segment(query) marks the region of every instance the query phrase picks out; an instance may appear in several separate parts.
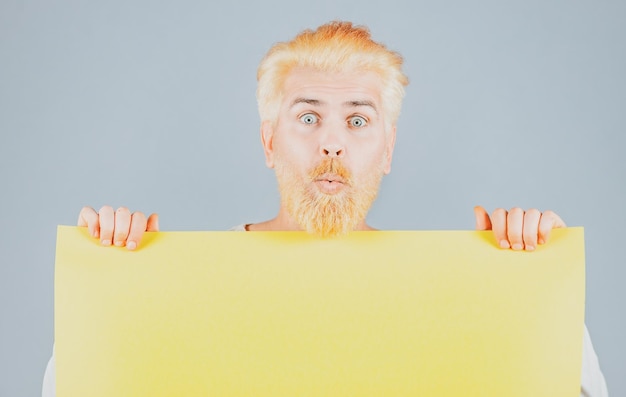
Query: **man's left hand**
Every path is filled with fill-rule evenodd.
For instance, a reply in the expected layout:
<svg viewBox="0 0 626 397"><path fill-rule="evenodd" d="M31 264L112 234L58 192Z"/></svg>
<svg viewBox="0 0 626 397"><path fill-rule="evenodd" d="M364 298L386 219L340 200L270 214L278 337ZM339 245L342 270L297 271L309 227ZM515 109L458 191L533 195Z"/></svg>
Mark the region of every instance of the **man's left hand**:
<svg viewBox="0 0 626 397"><path fill-rule="evenodd" d="M507 210L500 208L495 210L490 216L482 206L476 206L474 210L476 218L476 230L493 230L496 240L501 248L506 249L533 251L539 244L545 244L548 240L550 233L552 229L566 227L565 223L557 214L552 211L541 212L536 209L532 209L525 211L518 207Z"/></svg>

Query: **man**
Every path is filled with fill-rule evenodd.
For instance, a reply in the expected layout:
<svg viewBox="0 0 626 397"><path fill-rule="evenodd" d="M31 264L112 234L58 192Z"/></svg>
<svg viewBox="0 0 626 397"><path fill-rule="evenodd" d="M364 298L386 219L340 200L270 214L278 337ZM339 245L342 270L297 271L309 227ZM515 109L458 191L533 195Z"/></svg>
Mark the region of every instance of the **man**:
<svg viewBox="0 0 626 397"><path fill-rule="evenodd" d="M407 80L401 69L403 60L400 55L371 40L367 29L342 22L334 22L319 27L316 31L304 31L290 42L275 44L259 66L257 96L261 121L261 138L268 167L275 169L281 196L279 211L275 218L261 223L241 225L232 230L275 231L303 230L329 238L355 230L374 230L366 222L366 215L377 194L382 177L390 171L396 133L396 125ZM490 215L481 207L475 207L477 230L492 230L501 248L530 251L547 242L551 229L566 226L556 213L516 208L506 211L500 208ZM126 207L116 210L106 205L97 212L88 206L81 210L77 224L84 227L105 246L113 245L136 249L145 231L158 231L158 217L155 213L147 217L139 212L131 213ZM605 383L589 338L585 329L581 395L598 397L607 395ZM44 381L43 396L54 395L54 356L50 361Z"/></svg>

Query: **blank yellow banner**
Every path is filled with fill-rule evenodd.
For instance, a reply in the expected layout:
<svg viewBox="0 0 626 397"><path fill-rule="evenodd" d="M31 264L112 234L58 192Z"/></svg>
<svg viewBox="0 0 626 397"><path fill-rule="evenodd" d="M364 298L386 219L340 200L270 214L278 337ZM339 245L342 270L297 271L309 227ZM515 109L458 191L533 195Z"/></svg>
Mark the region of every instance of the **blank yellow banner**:
<svg viewBox="0 0 626 397"><path fill-rule="evenodd" d="M123 248L103 247L82 228L60 226L58 230L55 283L55 330L58 397L189 396L273 396L423 396L574 397L579 396L584 313L584 245L582 228L555 230L550 243L531 253L497 249L490 232L440 231L355 232L346 237L323 240L298 232L170 232L148 233L141 248L133 253Z"/></svg>

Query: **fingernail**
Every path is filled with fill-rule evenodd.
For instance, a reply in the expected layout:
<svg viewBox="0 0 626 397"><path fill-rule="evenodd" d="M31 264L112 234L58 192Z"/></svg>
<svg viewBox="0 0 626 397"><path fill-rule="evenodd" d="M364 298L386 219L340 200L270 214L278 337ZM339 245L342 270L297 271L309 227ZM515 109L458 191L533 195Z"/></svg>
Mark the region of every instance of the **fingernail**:
<svg viewBox="0 0 626 397"><path fill-rule="evenodd" d="M523 249L523 245L518 243L517 244L513 244L512 248L514 249L512 250L521 250Z"/></svg>
<svg viewBox="0 0 626 397"><path fill-rule="evenodd" d="M534 251L535 249L535 247L531 245L526 245L526 250L529 251Z"/></svg>
<svg viewBox="0 0 626 397"><path fill-rule="evenodd" d="M538 244L542 244L541 245L545 244L545 241L542 239L538 239Z"/></svg>
<svg viewBox="0 0 626 397"><path fill-rule="evenodd" d="M111 245L111 240L105 240L107 239L101 241L101 243L102 245L107 246Z"/></svg>
<svg viewBox="0 0 626 397"><path fill-rule="evenodd" d="M509 247L509 244L507 240L501 240L499 244L501 248L506 249L510 248Z"/></svg>
<svg viewBox="0 0 626 397"><path fill-rule="evenodd" d="M127 246L128 249L133 250L136 248L136 243L133 241L128 241L126 246Z"/></svg>
<svg viewBox="0 0 626 397"><path fill-rule="evenodd" d="M124 242L122 241L115 241L114 245L115 243L115 247L116 246L120 247L124 245Z"/></svg>

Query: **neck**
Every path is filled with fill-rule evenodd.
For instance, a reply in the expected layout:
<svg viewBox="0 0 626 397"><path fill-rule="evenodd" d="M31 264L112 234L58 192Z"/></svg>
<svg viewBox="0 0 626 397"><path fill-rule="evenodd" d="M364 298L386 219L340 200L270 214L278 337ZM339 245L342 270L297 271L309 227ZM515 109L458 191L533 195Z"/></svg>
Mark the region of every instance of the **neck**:
<svg viewBox="0 0 626 397"><path fill-rule="evenodd" d="M282 204L276 217L272 219L259 223L247 225L247 230L252 231L302 231L302 229L299 225L290 215L286 209L282 206ZM376 230L367 224L365 220L362 220L354 230L357 231L367 231Z"/></svg>

